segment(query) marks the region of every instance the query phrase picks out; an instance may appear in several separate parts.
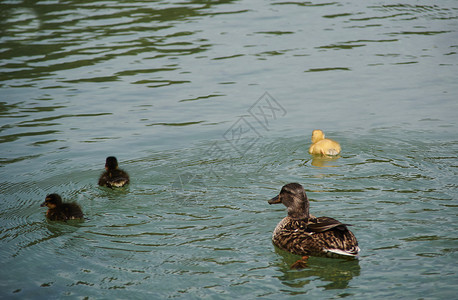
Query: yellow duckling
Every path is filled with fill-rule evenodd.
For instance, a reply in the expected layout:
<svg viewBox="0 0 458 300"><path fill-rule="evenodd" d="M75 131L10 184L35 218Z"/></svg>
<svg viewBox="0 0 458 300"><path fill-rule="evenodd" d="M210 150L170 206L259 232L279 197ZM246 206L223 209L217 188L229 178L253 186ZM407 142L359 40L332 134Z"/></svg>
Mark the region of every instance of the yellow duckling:
<svg viewBox="0 0 458 300"><path fill-rule="evenodd" d="M337 155L341 152L341 148L339 143L335 141L330 139L326 139L324 133L320 130L318 129L313 131L311 140L312 144L309 149L309 153L311 154L320 155L324 155L324 156L328 155L333 156Z"/></svg>

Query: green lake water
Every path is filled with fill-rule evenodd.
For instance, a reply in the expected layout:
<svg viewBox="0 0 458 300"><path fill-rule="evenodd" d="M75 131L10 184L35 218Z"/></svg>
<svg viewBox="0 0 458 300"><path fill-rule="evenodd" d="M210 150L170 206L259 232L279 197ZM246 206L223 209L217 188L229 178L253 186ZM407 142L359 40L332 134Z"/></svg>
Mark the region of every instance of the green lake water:
<svg viewBox="0 0 458 300"><path fill-rule="evenodd" d="M154 299L173 298L196 299L284 299L453 299L458 292L458 190L458 56L458 6L456 1L363 1L359 2L287 1L10 1L0 2L0 299ZM300 182L306 189L313 215L331 217L350 224L362 250L357 260L310 257L306 269L292 271L290 267L299 257L275 248L270 241L273 229L286 214L285 208L266 203L288 182ZM87 219L82 222L48 222L41 204L48 193L59 193L65 200L79 202ZM129 187L113 190L96 186L108 155L115 155L132 178ZM312 157L307 153L312 131L319 128L342 145L342 154L336 159Z"/></svg>

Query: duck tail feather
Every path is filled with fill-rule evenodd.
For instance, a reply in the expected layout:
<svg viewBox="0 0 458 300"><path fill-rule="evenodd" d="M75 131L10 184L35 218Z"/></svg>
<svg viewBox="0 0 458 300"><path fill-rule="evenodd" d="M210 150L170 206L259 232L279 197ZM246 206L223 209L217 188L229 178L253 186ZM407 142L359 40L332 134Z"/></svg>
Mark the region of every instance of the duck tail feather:
<svg viewBox="0 0 458 300"><path fill-rule="evenodd" d="M327 253L332 254L342 255L347 256L351 256L353 257L357 256L360 250L361 249L357 246L349 250L333 249L326 249Z"/></svg>

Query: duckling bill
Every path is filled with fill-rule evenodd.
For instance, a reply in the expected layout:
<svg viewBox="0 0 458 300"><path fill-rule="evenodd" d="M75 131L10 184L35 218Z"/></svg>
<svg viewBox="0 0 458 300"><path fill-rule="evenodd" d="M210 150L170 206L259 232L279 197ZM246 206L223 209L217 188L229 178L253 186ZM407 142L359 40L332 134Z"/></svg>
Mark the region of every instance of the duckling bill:
<svg viewBox="0 0 458 300"><path fill-rule="evenodd" d="M341 151L341 147L339 143L333 140L325 138L324 132L318 129L312 132L312 137L311 139L312 143L309 149L309 153L315 155L321 155L325 156L329 155L330 156L334 156L338 155Z"/></svg>
<svg viewBox="0 0 458 300"><path fill-rule="evenodd" d="M118 168L118 162L115 156L110 156L106 158L105 169L104 173L100 177L98 183L101 186L105 186L110 188L117 187L122 187L126 185L130 182L129 175L124 171Z"/></svg>
<svg viewBox="0 0 458 300"><path fill-rule="evenodd" d="M272 240L275 245L282 249L297 255L306 256L310 255L321 256L357 256L360 250L355 236L348 228L349 224L344 224L330 217L315 217L309 213L309 202L304 189L299 183L290 183L283 186L279 195L268 201L269 204L277 204L282 203L287 207L288 215L282 220L278 224L274 230Z"/></svg>
<svg viewBox="0 0 458 300"><path fill-rule="evenodd" d="M60 195L56 194L50 194L46 196L46 197L44 202L39 206L44 207L48 207L46 215L47 218L52 221L65 221L75 219L83 219L84 215L79 205L73 202L71 203L64 203Z"/></svg>

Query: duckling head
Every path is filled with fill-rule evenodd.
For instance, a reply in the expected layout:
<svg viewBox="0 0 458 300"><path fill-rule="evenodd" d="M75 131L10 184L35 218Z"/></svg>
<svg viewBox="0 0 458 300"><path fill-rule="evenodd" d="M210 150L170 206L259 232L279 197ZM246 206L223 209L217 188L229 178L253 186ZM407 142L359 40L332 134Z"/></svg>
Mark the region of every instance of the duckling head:
<svg viewBox="0 0 458 300"><path fill-rule="evenodd" d="M110 156L106 158L105 170L106 168L107 172L109 170L114 170L118 168L118 162L115 156Z"/></svg>
<svg viewBox="0 0 458 300"><path fill-rule="evenodd" d="M302 219L309 218L309 202L304 189L303 186L297 183L290 183L283 186L279 195L275 197L268 201L269 204L274 204L283 203L287 208L288 212L288 216L294 219Z"/></svg>
<svg viewBox="0 0 458 300"><path fill-rule="evenodd" d="M59 195L54 193L55 194L50 194L46 196L45 201L39 206L43 207L45 206L49 208L50 209L54 209L62 204L62 199Z"/></svg>
<svg viewBox="0 0 458 300"><path fill-rule="evenodd" d="M312 144L324 139L325 137L325 136L322 130L317 129L312 132L312 139L311 137Z"/></svg>

